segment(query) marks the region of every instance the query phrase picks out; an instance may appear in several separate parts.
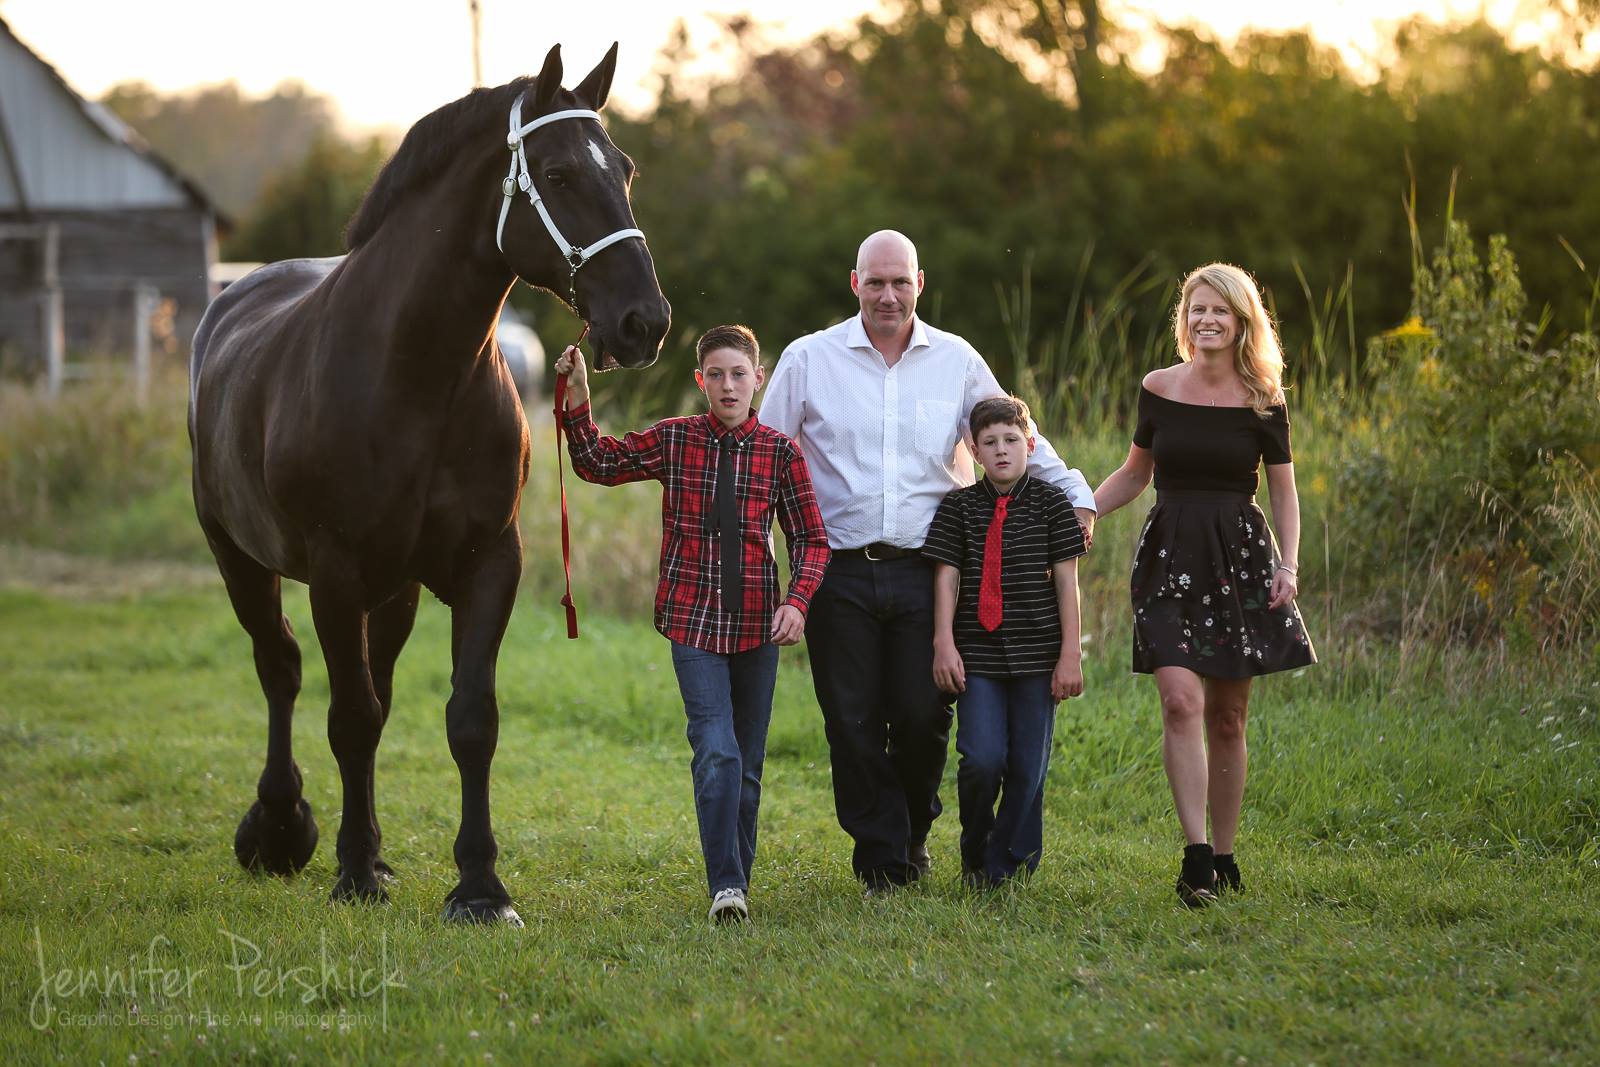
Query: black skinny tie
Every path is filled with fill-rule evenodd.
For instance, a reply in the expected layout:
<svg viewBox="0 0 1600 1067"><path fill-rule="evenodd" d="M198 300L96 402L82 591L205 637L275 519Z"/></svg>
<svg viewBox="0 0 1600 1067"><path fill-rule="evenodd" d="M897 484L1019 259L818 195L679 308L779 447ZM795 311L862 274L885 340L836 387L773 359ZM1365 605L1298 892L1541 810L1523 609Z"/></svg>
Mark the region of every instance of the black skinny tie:
<svg viewBox="0 0 1600 1067"><path fill-rule="evenodd" d="M737 616L742 611L742 556L734 473L734 435L727 432L720 438L714 503L709 529L718 533L720 543L722 598L724 610L731 616Z"/></svg>

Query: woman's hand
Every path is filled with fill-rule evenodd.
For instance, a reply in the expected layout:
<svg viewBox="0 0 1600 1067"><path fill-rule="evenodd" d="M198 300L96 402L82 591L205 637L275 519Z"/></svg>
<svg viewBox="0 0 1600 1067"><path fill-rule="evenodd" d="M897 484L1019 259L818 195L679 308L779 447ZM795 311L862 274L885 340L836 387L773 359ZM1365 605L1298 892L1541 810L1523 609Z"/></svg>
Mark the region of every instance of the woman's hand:
<svg viewBox="0 0 1600 1067"><path fill-rule="evenodd" d="M959 694L965 691L965 673L962 658L952 642L941 642L936 640L934 646L933 677L937 687L945 693Z"/></svg>
<svg viewBox="0 0 1600 1067"><path fill-rule="evenodd" d="M1295 572L1280 566L1275 572L1270 588L1268 610L1274 610L1293 604L1298 592L1297 576Z"/></svg>
<svg viewBox="0 0 1600 1067"><path fill-rule="evenodd" d="M1051 686L1051 695L1054 700L1059 701L1081 695L1084 687L1080 655L1061 655L1058 660L1052 675Z"/></svg>
<svg viewBox="0 0 1600 1067"><path fill-rule="evenodd" d="M569 346L556 361L554 367L557 374L568 376L566 403L567 410L574 410L588 403L590 395L587 380L586 361L580 348L576 346Z"/></svg>
<svg viewBox="0 0 1600 1067"><path fill-rule="evenodd" d="M1093 546L1095 524L1098 516L1096 512L1088 508L1074 507L1074 512L1079 522L1082 532L1086 551Z"/></svg>
<svg viewBox="0 0 1600 1067"><path fill-rule="evenodd" d="M784 604L778 608L773 617L771 636L773 643L781 646L797 644L804 634L805 620L801 612L791 604Z"/></svg>

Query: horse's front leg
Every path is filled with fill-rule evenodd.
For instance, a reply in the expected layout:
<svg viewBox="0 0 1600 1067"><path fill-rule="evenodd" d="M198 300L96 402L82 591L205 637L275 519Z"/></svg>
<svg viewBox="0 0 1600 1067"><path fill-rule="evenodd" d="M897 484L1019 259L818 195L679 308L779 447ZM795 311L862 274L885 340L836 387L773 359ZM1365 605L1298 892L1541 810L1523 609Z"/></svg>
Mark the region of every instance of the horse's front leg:
<svg viewBox="0 0 1600 1067"><path fill-rule="evenodd" d="M343 795L343 813L337 840L339 875L331 894L334 900L388 900L375 869L379 846L379 834L373 798L374 759L385 716L369 670L367 643L367 616L356 560L333 548L313 554L310 589L312 615L328 671L331 698L328 716L328 740L340 770Z"/></svg>
<svg viewBox="0 0 1600 1067"><path fill-rule="evenodd" d="M447 738L460 775L462 794L461 825L453 848L461 880L446 898L446 919L523 925L495 868L498 850L491 826L489 795L490 766L498 741L498 709L495 691L497 654L513 607L522 564L520 536L514 523L492 548L482 553L479 565L452 600L453 691L447 706Z"/></svg>

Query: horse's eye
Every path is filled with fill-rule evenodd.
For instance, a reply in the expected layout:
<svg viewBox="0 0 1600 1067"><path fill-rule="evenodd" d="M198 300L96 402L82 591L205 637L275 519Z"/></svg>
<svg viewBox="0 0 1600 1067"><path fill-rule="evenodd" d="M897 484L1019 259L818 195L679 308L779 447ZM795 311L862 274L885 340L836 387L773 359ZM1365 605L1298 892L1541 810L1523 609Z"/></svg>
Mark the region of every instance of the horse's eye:
<svg viewBox="0 0 1600 1067"><path fill-rule="evenodd" d="M566 186L566 177L564 173L556 170L551 170L546 172L545 176L547 181L554 187L560 188Z"/></svg>

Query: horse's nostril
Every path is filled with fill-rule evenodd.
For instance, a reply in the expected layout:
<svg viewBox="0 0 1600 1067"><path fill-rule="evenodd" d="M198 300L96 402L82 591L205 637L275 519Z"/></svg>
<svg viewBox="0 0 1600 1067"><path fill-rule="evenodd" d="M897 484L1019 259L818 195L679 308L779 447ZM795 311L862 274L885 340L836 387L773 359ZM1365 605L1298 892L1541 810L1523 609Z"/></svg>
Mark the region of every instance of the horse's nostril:
<svg viewBox="0 0 1600 1067"><path fill-rule="evenodd" d="M624 339L635 344L644 344L648 342L650 333L650 327L645 317L636 311L630 311L624 315L621 325L621 329Z"/></svg>

